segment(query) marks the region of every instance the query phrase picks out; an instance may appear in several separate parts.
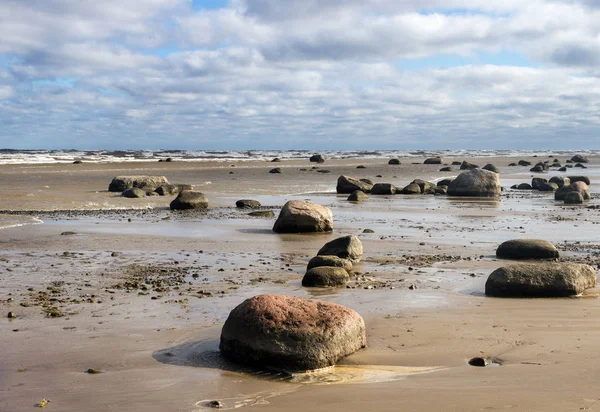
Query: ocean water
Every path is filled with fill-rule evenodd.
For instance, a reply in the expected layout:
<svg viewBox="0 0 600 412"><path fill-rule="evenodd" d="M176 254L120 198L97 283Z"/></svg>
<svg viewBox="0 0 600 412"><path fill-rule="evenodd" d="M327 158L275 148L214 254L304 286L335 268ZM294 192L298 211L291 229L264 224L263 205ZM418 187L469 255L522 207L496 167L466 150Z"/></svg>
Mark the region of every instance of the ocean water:
<svg viewBox="0 0 600 412"><path fill-rule="evenodd" d="M89 163L150 162L155 162L161 159L171 158L177 161L219 161L270 160L276 157L283 159L305 159L318 152L329 159L387 159L395 157L407 157L422 158L440 156L447 158L484 157L530 157L536 155L540 157L557 156L565 157L580 154L587 156L600 156L600 150L575 151L555 150L536 150L526 151L504 150L373 150L342 151L332 150L319 151L297 150L238 150L219 151L197 150L78 150L74 149L56 150L26 150L0 149L0 164L39 164L70 163L79 160Z"/></svg>

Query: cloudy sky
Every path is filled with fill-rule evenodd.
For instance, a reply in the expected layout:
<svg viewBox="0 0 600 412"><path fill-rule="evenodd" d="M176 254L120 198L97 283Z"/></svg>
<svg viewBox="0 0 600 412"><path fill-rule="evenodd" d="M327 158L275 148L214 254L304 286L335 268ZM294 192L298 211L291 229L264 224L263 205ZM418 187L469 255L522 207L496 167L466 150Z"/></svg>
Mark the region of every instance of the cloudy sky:
<svg viewBox="0 0 600 412"><path fill-rule="evenodd" d="M338 149L495 149L599 149L600 143L600 0L133 0L1 0L0 5L0 147L23 148Z"/></svg>

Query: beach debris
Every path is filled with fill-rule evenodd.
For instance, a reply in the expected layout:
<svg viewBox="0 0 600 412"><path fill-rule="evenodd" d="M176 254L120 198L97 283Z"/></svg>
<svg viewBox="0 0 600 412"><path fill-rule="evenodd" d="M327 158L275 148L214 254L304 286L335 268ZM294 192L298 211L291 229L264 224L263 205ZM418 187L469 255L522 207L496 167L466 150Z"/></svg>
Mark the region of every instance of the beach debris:
<svg viewBox="0 0 600 412"><path fill-rule="evenodd" d="M293 372L317 369L334 365L340 359L366 346L366 334L364 321L358 313L341 305L328 302L280 295L259 295L244 301L230 313L222 329L220 347L222 355L233 361L261 368Z"/></svg>
<svg viewBox="0 0 600 412"><path fill-rule="evenodd" d="M261 207L261 203L259 201L255 200L245 199L240 200L236 201L236 207L239 208L256 208Z"/></svg>
<svg viewBox="0 0 600 412"><path fill-rule="evenodd" d="M486 295L500 297L563 297L581 294L586 289L596 286L596 273L593 267L585 264L571 263L537 263L535 264L515 264L499 268L490 274L486 282L485 289Z"/></svg>
<svg viewBox="0 0 600 412"><path fill-rule="evenodd" d="M40 408L45 408L50 402L50 400L49 399L43 398L44 399L40 400L36 406Z"/></svg>
<svg viewBox="0 0 600 412"><path fill-rule="evenodd" d="M497 358L489 357L475 357L467 361L469 365L477 367L498 366L502 365L503 361Z"/></svg>
<svg viewBox="0 0 600 412"><path fill-rule="evenodd" d="M360 180L349 176L341 175L338 179L336 189L337 193L344 194L349 194L357 190L364 191L362 192L368 193L371 191L373 184L365 181L361 179Z"/></svg>
<svg viewBox="0 0 600 412"><path fill-rule="evenodd" d="M364 192L360 190L355 190L348 196L347 200L349 201L353 201L357 202L361 201L365 201L369 199L369 196Z"/></svg>
<svg viewBox="0 0 600 412"><path fill-rule="evenodd" d="M173 210L204 209L208 208L208 202L203 192L192 190L185 190L180 192L176 198L170 203L170 208Z"/></svg>
<svg viewBox="0 0 600 412"><path fill-rule="evenodd" d="M325 244L317 253L318 256L325 255L331 255L346 259L348 259L353 262L360 261L363 255L363 247L359 238L354 235L350 235L337 238Z"/></svg>
<svg viewBox="0 0 600 412"><path fill-rule="evenodd" d="M550 242L545 240L531 239L519 239L502 242L496 251L496 256L500 258L511 259L553 259L559 257L559 253L555 246Z"/></svg>
<svg viewBox="0 0 600 412"><path fill-rule="evenodd" d="M499 196L501 192L501 188L498 174L487 170L477 168L462 173L449 184L448 189L448 196L490 197Z"/></svg>
<svg viewBox="0 0 600 412"><path fill-rule="evenodd" d="M147 190L153 190L162 185L169 183L165 176L145 176L120 176L114 177L109 186L108 190L111 192L122 192L127 189L134 187Z"/></svg>
<svg viewBox="0 0 600 412"><path fill-rule="evenodd" d="M387 183L376 183L371 189L371 194L376 195L392 195L396 194L397 189L393 184Z"/></svg>
<svg viewBox="0 0 600 412"><path fill-rule="evenodd" d="M291 200L286 203L281 210L279 215L273 227L273 231L277 233L324 232L328 232L333 230L333 216L330 209L315 203L303 200Z"/></svg>

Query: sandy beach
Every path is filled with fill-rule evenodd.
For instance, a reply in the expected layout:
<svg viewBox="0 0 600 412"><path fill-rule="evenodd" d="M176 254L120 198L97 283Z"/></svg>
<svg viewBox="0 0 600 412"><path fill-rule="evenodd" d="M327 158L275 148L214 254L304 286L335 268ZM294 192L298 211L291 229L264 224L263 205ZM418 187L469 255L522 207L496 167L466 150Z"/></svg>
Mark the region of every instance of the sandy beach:
<svg viewBox="0 0 600 412"><path fill-rule="evenodd" d="M508 262L495 258L496 247L505 240L524 238L547 239L560 250L560 261L586 263L600 269L599 210L599 200L600 158L591 158L587 168L536 174L527 167L508 167L519 158L467 158L472 163L497 165L504 191L500 199L473 199L426 195L371 196L367 202L353 203L335 192L337 177L345 175L403 186L417 178L435 182L460 172L439 172L440 165L424 165L423 159L403 158L400 165L389 165L381 159L338 159L316 165L307 160L263 161L231 161L1 165L0 170L0 381L0 412L35 410L42 398L49 400L46 411L167 411L196 412L210 409L209 401L220 400L223 410L307 411L325 408L330 411L600 411L599 355L600 331L596 318L600 313L599 289L590 289L581 297L547 299L486 298L483 287L489 273ZM326 300L353 308L366 320L368 346L326 371L291 376L252 370L232 364L219 356L218 343L221 328L230 311L245 299L265 292ZM363 242L364 257L346 288L303 288L300 283L308 262L325 242L352 233ZM287 200L306 199L332 209L335 231L324 234L275 234L272 229L275 218L256 218L234 205L237 199L255 199L276 215ZM188 183L207 195L208 211L174 212L168 208L173 196L128 199L106 190L112 178L119 175L160 175L175 183ZM592 199L581 206L566 206L547 192L510 190L511 185L552 176L589 175ZM497 367L470 367L468 360L479 355L496 359ZM534 164L546 158L523 157ZM280 174L268 173L274 167L282 168ZM85 373L90 367L102 373Z"/></svg>

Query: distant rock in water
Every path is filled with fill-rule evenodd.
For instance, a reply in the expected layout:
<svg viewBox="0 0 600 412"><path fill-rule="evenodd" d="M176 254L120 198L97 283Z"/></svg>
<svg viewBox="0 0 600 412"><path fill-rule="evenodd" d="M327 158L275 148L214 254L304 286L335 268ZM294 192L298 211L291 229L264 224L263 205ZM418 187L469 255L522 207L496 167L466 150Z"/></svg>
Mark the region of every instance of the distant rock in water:
<svg viewBox="0 0 600 412"><path fill-rule="evenodd" d="M545 240L529 239L518 239L504 242L496 249L496 257L507 259L553 259L559 257L559 252L553 244Z"/></svg>
<svg viewBox="0 0 600 412"><path fill-rule="evenodd" d="M280 295L260 295L246 300L231 311L222 329L219 348L223 356L238 363L258 368L290 372L308 371L335 365L338 360L366 346L366 330L364 321L358 313L341 305L328 302Z"/></svg>
<svg viewBox="0 0 600 412"><path fill-rule="evenodd" d="M571 263L537 263L535 264L515 264L500 268L491 273L485 285L485 293L490 296L505 297L563 297L581 294L586 289L594 287L596 283L596 272L590 265Z"/></svg>
<svg viewBox="0 0 600 412"><path fill-rule="evenodd" d="M435 164L437 165L442 164L442 159L439 157L435 157L433 158L429 158L424 161L424 164Z"/></svg>
<svg viewBox="0 0 600 412"><path fill-rule="evenodd" d="M462 173L449 184L448 189L448 196L490 197L501 195L501 187L498 174L490 171L477 168Z"/></svg>
<svg viewBox="0 0 600 412"><path fill-rule="evenodd" d="M173 210L206 209L208 206L208 202L202 192L190 190L186 190L179 193L177 197L170 203L170 208Z"/></svg>
<svg viewBox="0 0 600 412"><path fill-rule="evenodd" d="M585 157L581 155L576 155L572 157L571 160L574 163L587 163L589 162L588 158Z"/></svg>
<svg viewBox="0 0 600 412"><path fill-rule="evenodd" d="M108 190L111 192L122 192L127 189L135 187L146 190L153 190L162 185L169 184L168 180L163 176L117 176L110 182Z"/></svg>
<svg viewBox="0 0 600 412"><path fill-rule="evenodd" d="M273 231L279 233L292 233L315 232L328 232L333 230L333 215L329 208L308 201L300 200L291 200L284 205L273 227Z"/></svg>
<svg viewBox="0 0 600 412"><path fill-rule="evenodd" d="M320 154L316 154L312 156L311 156L309 160L310 162L323 163L325 162L325 158Z"/></svg>

